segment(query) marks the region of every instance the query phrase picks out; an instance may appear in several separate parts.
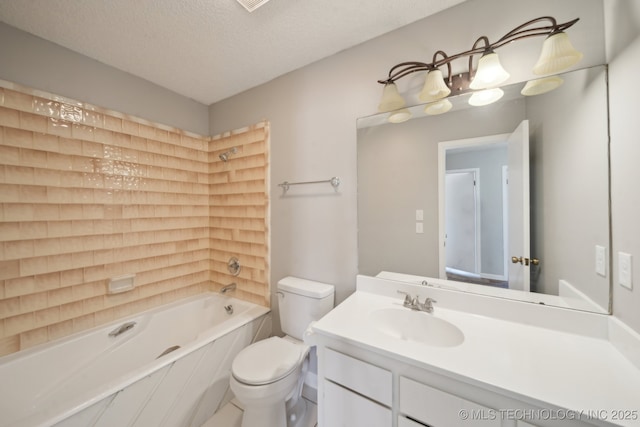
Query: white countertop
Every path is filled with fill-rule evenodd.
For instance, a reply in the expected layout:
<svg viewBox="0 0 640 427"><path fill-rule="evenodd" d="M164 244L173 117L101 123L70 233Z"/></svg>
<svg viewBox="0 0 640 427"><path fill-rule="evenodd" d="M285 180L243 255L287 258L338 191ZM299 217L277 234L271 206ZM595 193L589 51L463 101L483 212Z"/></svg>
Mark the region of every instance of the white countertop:
<svg viewBox="0 0 640 427"><path fill-rule="evenodd" d="M312 327L315 333L342 340L347 340L353 344L409 364L494 391L508 394L540 407L545 405L577 411L600 411L612 425L640 426L640 415L640 370L621 354L606 338L558 330L445 308L436 303L434 315L448 321L458 327L465 335L464 343L454 347L436 347L391 337L372 327L369 315L372 311L389 307L402 307L402 298L357 291ZM628 419L612 421L614 411L621 410L635 411Z"/></svg>

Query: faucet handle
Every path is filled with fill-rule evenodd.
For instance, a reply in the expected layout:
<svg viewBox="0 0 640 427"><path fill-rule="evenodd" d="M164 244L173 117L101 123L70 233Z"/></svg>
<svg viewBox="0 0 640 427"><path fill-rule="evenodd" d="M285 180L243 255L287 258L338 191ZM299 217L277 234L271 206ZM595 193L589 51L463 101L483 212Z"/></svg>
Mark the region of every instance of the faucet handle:
<svg viewBox="0 0 640 427"><path fill-rule="evenodd" d="M433 312L433 303L437 303L437 301L429 297L426 297L425 301L421 304L420 305L421 309L429 313Z"/></svg>
<svg viewBox="0 0 640 427"><path fill-rule="evenodd" d="M403 306L408 307L412 305L413 303L413 301L409 293L399 290L396 291L398 292L396 293L405 295Z"/></svg>

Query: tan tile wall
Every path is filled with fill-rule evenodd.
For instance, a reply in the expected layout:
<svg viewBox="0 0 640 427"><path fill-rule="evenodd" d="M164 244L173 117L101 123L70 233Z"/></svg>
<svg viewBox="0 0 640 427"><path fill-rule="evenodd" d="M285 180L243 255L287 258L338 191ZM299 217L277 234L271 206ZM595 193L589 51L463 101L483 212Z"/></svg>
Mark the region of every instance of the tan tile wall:
<svg viewBox="0 0 640 427"><path fill-rule="evenodd" d="M269 127L265 122L254 126L224 134L213 138L212 145L217 148L210 153L210 219L211 235L210 244L212 251L211 269L213 282L219 287L233 283L237 284L237 296L264 306L270 306L269 288L263 285L269 281L269 253L268 248L269 234L268 201L268 176L269 158L268 153ZM230 274L227 265L230 257L237 257L242 267L240 274L236 278ZM230 155L228 161L224 162L219 159L219 154L233 148L237 147L237 153Z"/></svg>
<svg viewBox="0 0 640 427"><path fill-rule="evenodd" d="M99 325L155 306L221 286L228 281L221 267L222 260L232 253L244 262L237 296L268 305L267 194L265 185L268 173L268 126L262 124L212 140L57 97L6 84L0 91L0 356ZM108 278L129 273L136 273L134 291L107 296ZM239 146L239 156L221 166L217 154L229 144ZM230 210L226 213L217 205L218 201Z"/></svg>

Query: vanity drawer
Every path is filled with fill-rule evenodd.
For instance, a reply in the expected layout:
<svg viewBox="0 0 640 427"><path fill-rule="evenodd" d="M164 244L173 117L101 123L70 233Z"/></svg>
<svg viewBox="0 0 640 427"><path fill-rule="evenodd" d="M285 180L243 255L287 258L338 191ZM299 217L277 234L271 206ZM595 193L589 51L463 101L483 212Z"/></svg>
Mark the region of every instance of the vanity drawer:
<svg viewBox="0 0 640 427"><path fill-rule="evenodd" d="M325 359L324 362L325 378L339 384L364 396L388 406L392 406L392 373L384 369L327 348L324 352Z"/></svg>
<svg viewBox="0 0 640 427"><path fill-rule="evenodd" d="M409 416L431 427L477 426L486 427L501 427L500 413L492 409L461 398L401 376L399 396L401 413Z"/></svg>
<svg viewBox="0 0 640 427"><path fill-rule="evenodd" d="M323 424L329 427L388 427L392 425L392 413L391 409L381 405L341 386L324 379L324 403L323 410L324 420Z"/></svg>

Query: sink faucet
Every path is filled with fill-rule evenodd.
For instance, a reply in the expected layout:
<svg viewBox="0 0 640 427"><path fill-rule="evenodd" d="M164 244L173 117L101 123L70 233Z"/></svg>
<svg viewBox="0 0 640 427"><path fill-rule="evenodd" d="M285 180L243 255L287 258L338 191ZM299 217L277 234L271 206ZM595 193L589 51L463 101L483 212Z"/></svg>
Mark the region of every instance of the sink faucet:
<svg viewBox="0 0 640 427"><path fill-rule="evenodd" d="M234 281L233 283L227 285L222 287L222 288L220 291L221 294L225 294L236 289L237 285Z"/></svg>
<svg viewBox="0 0 640 427"><path fill-rule="evenodd" d="M398 290L397 293L405 295L403 306L411 309L412 310L423 311L429 313L433 313L434 308L432 303L437 303L437 301L427 296L425 300L422 304L419 300L419 296L411 297L409 293L402 291Z"/></svg>

